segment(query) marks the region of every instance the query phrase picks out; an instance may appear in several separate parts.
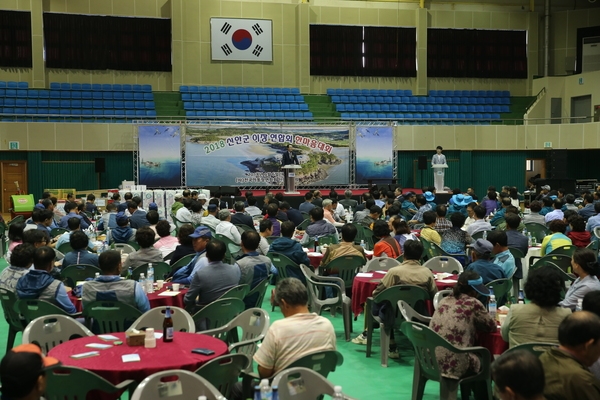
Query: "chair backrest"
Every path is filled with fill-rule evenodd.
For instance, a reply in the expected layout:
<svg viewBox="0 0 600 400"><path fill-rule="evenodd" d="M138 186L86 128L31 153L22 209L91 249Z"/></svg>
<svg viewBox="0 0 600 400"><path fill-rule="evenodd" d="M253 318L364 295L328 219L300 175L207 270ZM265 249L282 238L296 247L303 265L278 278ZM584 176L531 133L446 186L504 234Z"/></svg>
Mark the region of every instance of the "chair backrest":
<svg viewBox="0 0 600 400"><path fill-rule="evenodd" d="M121 253L128 254L133 253L137 250L129 244L123 243L113 243L110 248L119 251L123 252Z"/></svg>
<svg viewBox="0 0 600 400"><path fill-rule="evenodd" d="M435 295L433 301L434 310L437 310L442 299L453 294L453 290L446 289L444 290L438 291Z"/></svg>
<svg viewBox="0 0 600 400"><path fill-rule="evenodd" d="M163 393L167 383L180 382L181 386L181 393L177 395L168 396L168 400L189 400L196 399L202 395L207 397L207 400L216 400L222 396L218 389L213 386L208 380L194 373L184 370L168 370L153 374L144 379L137 387L131 397L131 400L160 400L165 398Z"/></svg>
<svg viewBox="0 0 600 400"><path fill-rule="evenodd" d="M221 298L209 304L193 315L193 319L196 325L197 332L219 328L225 325L232 320L244 310L245 306L242 300L234 298Z"/></svg>
<svg viewBox="0 0 600 400"><path fill-rule="evenodd" d="M422 323L428 326L431 320L431 317L425 316L419 313L403 300L399 300L397 304L400 311L402 315L406 321L410 321Z"/></svg>
<svg viewBox="0 0 600 400"><path fill-rule="evenodd" d="M46 400L71 400L86 399L89 392L94 391L99 391L107 393L114 393L121 392L126 388L132 390L135 386L136 382L131 380L123 382L116 386L98 375L85 369L63 365L59 365L46 372L47 384L45 396Z"/></svg>
<svg viewBox="0 0 600 400"><path fill-rule="evenodd" d="M431 258L422 265L428 268L435 272L439 272L452 273L459 274L463 272L463 268L461 263L453 257L449 256L438 256Z"/></svg>
<svg viewBox="0 0 600 400"><path fill-rule="evenodd" d="M180 267L187 266L185 265L189 264L196 255L195 253L184 256L184 257L181 258L176 262L170 266L172 272L173 271L174 271Z"/></svg>
<svg viewBox="0 0 600 400"><path fill-rule="evenodd" d="M419 238L423 246L423 253L421 257L422 260L427 259L429 259L440 255L434 247L433 247L431 242L421 236Z"/></svg>
<svg viewBox="0 0 600 400"><path fill-rule="evenodd" d="M284 400L297 400L321 398L323 394L333 397L335 385L316 372L310 369L302 367L293 367L281 371L273 378L272 386L277 386L279 399ZM290 389L299 383L302 384L302 389L297 391ZM352 400L351 397L344 395L344 399L348 400Z"/></svg>
<svg viewBox="0 0 600 400"><path fill-rule="evenodd" d="M334 350L328 350L326 351L314 352L306 355L290 364L286 368L304 367L312 370L327 378L328 374L335 371L336 367L343 365L343 358L342 354Z"/></svg>
<svg viewBox="0 0 600 400"><path fill-rule="evenodd" d="M340 278L344 281L346 288L351 288L356 275L362 268L365 265L366 261L362 256L354 255L348 255L335 258L322 268L325 270L338 270L338 274Z"/></svg>
<svg viewBox="0 0 600 400"><path fill-rule="evenodd" d="M224 263L231 264L234 262L235 258L241 251L241 247L233 242L231 239L226 236L219 234L215 234L215 238L225 243L226 247L226 254L223 261Z"/></svg>
<svg viewBox="0 0 600 400"><path fill-rule="evenodd" d="M593 240L585 247L592 250L596 252L597 254L600 249L600 241L596 240Z"/></svg>
<svg viewBox="0 0 600 400"><path fill-rule="evenodd" d="M339 240L338 238L331 234L327 235L326 235L318 237L319 245L327 245L336 244Z"/></svg>
<svg viewBox="0 0 600 400"><path fill-rule="evenodd" d="M247 293L244 299L244 303L248 303L248 300L255 299L251 304L246 304L246 307L252 308L254 307L261 308L269 283L269 278L267 278L257 284L252 290Z"/></svg>
<svg viewBox="0 0 600 400"><path fill-rule="evenodd" d="M323 307L328 307L334 315L338 307L342 306L344 299L346 288L344 281L341 278L329 276L326 277L315 274L312 269L301 263L301 269L305 279L309 297L309 303L311 311L320 314ZM333 298L322 299L322 290L328 287L332 289L336 289Z"/></svg>
<svg viewBox="0 0 600 400"><path fill-rule="evenodd" d="M230 397L232 387L238 380L240 373L248 367L252 360L245 354L229 354L213 359L195 371L196 374L204 378L218 389L221 394L226 398Z"/></svg>
<svg viewBox="0 0 600 400"><path fill-rule="evenodd" d="M547 264L551 264L557 267L562 270L564 274L572 274L571 257L566 255L558 254L555 255L549 254L544 256L535 262L530 268L530 270L539 268L541 266Z"/></svg>
<svg viewBox="0 0 600 400"><path fill-rule="evenodd" d="M94 333L99 334L118 332L125 332L142 314L138 309L118 301L94 301L84 306L83 315L88 321L93 318L93 329Z"/></svg>
<svg viewBox="0 0 600 400"><path fill-rule="evenodd" d="M363 269L364 272L377 271L386 271L402 263L399 260L391 258L385 257L374 257L366 263Z"/></svg>
<svg viewBox="0 0 600 400"><path fill-rule="evenodd" d="M521 259L525 257L525 256L522 251L518 249L513 247L509 247L509 250L515 259Z"/></svg>
<svg viewBox="0 0 600 400"><path fill-rule="evenodd" d="M541 243L544 237L552 233L551 232L545 225L544 225L537 223L532 223L526 223L525 226L529 234L530 232L533 237L535 237L538 243Z"/></svg>
<svg viewBox="0 0 600 400"><path fill-rule="evenodd" d="M33 299L22 299L16 301L15 308L22 315L24 319L26 324L28 324L36 318L52 314L64 315L69 316L64 310L53 304L49 302L43 300Z"/></svg>
<svg viewBox="0 0 600 400"><path fill-rule="evenodd" d="M270 252L266 254L271 260L273 264L276 268L278 272L278 279L283 279L288 277L288 271L287 273L288 268L296 268L300 269L299 265L297 264L286 256L282 254L274 252Z"/></svg>
<svg viewBox="0 0 600 400"><path fill-rule="evenodd" d="M9 221L7 223L8 226L10 227L11 224L18 222L24 222L25 220L24 216L22 215L17 215Z"/></svg>
<svg viewBox="0 0 600 400"><path fill-rule="evenodd" d="M68 229L60 228L52 228L50 232L50 236L53 238L69 231Z"/></svg>
<svg viewBox="0 0 600 400"><path fill-rule="evenodd" d="M515 346L506 351L506 353L521 350L525 350L530 352L538 357L543 354L549 349L558 347L560 345L554 343L531 342L533 343L527 343Z"/></svg>
<svg viewBox="0 0 600 400"><path fill-rule="evenodd" d="M154 276L155 280L164 280L166 276L170 273L171 267L165 262L153 262L152 265L154 269ZM133 269L131 279L138 280L141 273L143 273L147 278L147 270L150 263L146 263L137 267ZM126 276L128 271L124 268L121 272L121 276Z"/></svg>
<svg viewBox="0 0 600 400"><path fill-rule="evenodd" d="M509 295L512 288L512 279L506 278L502 278L487 283L485 286L493 290L494 295L496 300L499 301ZM498 305L505 304L503 303Z"/></svg>
<svg viewBox="0 0 600 400"><path fill-rule="evenodd" d="M66 254L73 251L73 249L70 244L71 243L67 242L60 245L57 249L59 251L64 254Z"/></svg>
<svg viewBox="0 0 600 400"><path fill-rule="evenodd" d="M473 240L482 239L483 239L484 233L485 231L487 235L488 234L492 231L489 230L482 230L484 231L479 231L472 235L471 236Z"/></svg>
<svg viewBox="0 0 600 400"><path fill-rule="evenodd" d="M251 231L257 231L253 228L251 228L247 225L243 224L236 224L235 226L241 231L240 233L247 231L253 232Z"/></svg>
<svg viewBox="0 0 600 400"><path fill-rule="evenodd" d="M366 250L373 250L374 246L373 233L371 229L360 224L356 223L352 223L357 229L357 235L355 239L355 244L360 244L361 240L364 240Z"/></svg>
<svg viewBox="0 0 600 400"><path fill-rule="evenodd" d="M16 332L22 331L24 329L24 325L18 312L16 311L15 306L17 299L14 293L6 289L0 289L0 300L2 308L4 312L5 319L9 326Z"/></svg>
<svg viewBox="0 0 600 400"><path fill-rule="evenodd" d="M155 332L160 332L163 328L163 323L165 318L165 314L167 306L160 306L151 309L140 316L131 326L131 327L139 330L143 328L154 328ZM169 306L171 310L171 314L173 322L174 331L187 332L195 333L195 324L193 318L185 309L174 306Z"/></svg>
<svg viewBox="0 0 600 400"><path fill-rule="evenodd" d="M73 288L75 287L78 281L84 281L89 278L94 278L96 273L101 273L102 272L100 268L92 265L86 264L73 264L75 265L70 265L65 268L61 270L60 275L61 280L65 283L66 286Z"/></svg>
<svg viewBox="0 0 600 400"><path fill-rule="evenodd" d="M53 348L64 342L77 338L88 336L93 336L93 333L87 328L76 320L68 316L55 314L39 317L29 323L23 332L22 343L34 343L40 346L45 355Z"/></svg>
<svg viewBox="0 0 600 400"><path fill-rule="evenodd" d="M563 246L562 246L552 250L548 255L565 255L571 258L572 258L574 252L577 247L578 246L572 245L565 245Z"/></svg>
<svg viewBox="0 0 600 400"><path fill-rule="evenodd" d="M249 291L250 286L247 284L241 284L243 285L238 285L233 287L220 296L220 298L234 298L238 299L243 300L248 293Z"/></svg>

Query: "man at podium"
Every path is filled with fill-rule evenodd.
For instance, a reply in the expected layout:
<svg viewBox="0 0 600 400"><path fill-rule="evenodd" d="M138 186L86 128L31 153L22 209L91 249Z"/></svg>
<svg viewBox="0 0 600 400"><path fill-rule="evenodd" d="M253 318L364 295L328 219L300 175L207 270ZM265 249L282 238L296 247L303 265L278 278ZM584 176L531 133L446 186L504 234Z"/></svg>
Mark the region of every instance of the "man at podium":
<svg viewBox="0 0 600 400"><path fill-rule="evenodd" d="M297 157L298 156L293 153L293 145L289 144L286 149L287 150L283 153L282 162L282 166L291 165L291 164L295 165L299 165L299 162Z"/></svg>
<svg viewBox="0 0 600 400"><path fill-rule="evenodd" d="M436 153L432 157L431 164L433 168L434 178L434 185L437 192L444 192L444 168L436 168L436 165L446 165L446 157L442 154L443 148L440 146L436 146Z"/></svg>

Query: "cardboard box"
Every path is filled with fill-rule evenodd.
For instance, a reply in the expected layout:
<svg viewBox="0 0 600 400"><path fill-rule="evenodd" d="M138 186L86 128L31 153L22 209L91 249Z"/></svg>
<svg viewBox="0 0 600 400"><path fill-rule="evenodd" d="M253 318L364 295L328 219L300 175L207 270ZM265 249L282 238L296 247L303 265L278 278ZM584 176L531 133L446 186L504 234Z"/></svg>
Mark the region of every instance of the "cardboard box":
<svg viewBox="0 0 600 400"><path fill-rule="evenodd" d="M128 346L144 346L145 338L145 332L141 331L127 331L126 334L126 342Z"/></svg>

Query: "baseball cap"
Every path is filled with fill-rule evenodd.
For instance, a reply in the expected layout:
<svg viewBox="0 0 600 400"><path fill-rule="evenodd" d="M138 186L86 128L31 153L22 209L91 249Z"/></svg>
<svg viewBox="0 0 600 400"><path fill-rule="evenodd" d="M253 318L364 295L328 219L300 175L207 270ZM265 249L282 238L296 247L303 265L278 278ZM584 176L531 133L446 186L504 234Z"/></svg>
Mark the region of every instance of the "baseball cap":
<svg viewBox="0 0 600 400"><path fill-rule="evenodd" d="M472 247L477 253L482 254L490 253L491 254L493 250L493 246L492 243L487 240L483 239L477 239L475 243L472 244Z"/></svg>
<svg viewBox="0 0 600 400"><path fill-rule="evenodd" d="M217 210L217 208L218 208L216 204L211 204L209 205L208 206L208 210L209 212L213 212Z"/></svg>
<svg viewBox="0 0 600 400"><path fill-rule="evenodd" d="M199 193L197 199L200 200L207 200L207 196L203 193Z"/></svg>
<svg viewBox="0 0 600 400"><path fill-rule="evenodd" d="M154 202L150 202L148 206L149 210L159 211L158 210L158 205Z"/></svg>
<svg viewBox="0 0 600 400"><path fill-rule="evenodd" d="M207 227L202 225L197 227L193 233L189 235L189 237L194 238L198 238L205 237L212 238L212 233L210 229Z"/></svg>
<svg viewBox="0 0 600 400"><path fill-rule="evenodd" d="M36 208L44 210L45 208L45 206L43 204L39 203L38 203L33 207Z"/></svg>
<svg viewBox="0 0 600 400"><path fill-rule="evenodd" d="M0 380L2 387L1 389L3 397L16 398L24 397L30 393L36 383L39 376L48 368L60 364L56 358L44 356L39 346L32 344L22 344L11 349L4 357L0 363Z"/></svg>
<svg viewBox="0 0 600 400"><path fill-rule="evenodd" d="M128 221L128 219L127 215L123 212L118 212L116 215L116 222L119 223L123 223Z"/></svg>
<svg viewBox="0 0 600 400"><path fill-rule="evenodd" d="M544 185L543 187L542 185L542 190L551 190L551 187L548 185Z"/></svg>
<svg viewBox="0 0 600 400"><path fill-rule="evenodd" d="M486 296L490 296L491 293L488 287L487 287L483 284L483 280L480 276L479 278L472 280L468 280L468 285L470 286L476 291L480 294Z"/></svg>
<svg viewBox="0 0 600 400"><path fill-rule="evenodd" d="M183 198L183 194L179 193L177 193L176 195L175 193L174 199L176 200L181 199Z"/></svg>
<svg viewBox="0 0 600 400"><path fill-rule="evenodd" d="M415 194L415 193L411 191L409 191L403 194L404 199L405 198L409 198L416 195Z"/></svg>

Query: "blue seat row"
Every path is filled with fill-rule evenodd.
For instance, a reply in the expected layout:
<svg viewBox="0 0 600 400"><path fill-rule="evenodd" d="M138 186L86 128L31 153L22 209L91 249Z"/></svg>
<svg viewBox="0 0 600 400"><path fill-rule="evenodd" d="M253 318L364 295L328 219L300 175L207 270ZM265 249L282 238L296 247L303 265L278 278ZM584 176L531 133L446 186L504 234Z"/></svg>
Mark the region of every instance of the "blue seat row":
<svg viewBox="0 0 600 400"><path fill-rule="evenodd" d="M308 105L305 103L248 103L234 102L236 103L228 102L184 102L184 110L222 110L245 111L308 111Z"/></svg>
<svg viewBox="0 0 600 400"><path fill-rule="evenodd" d="M510 105L510 98L506 97L441 97L419 96L356 96L352 95L348 96L344 95L340 96L334 95L331 97L333 104L342 103L350 103L393 104L457 104L478 104L483 105L487 104Z"/></svg>
<svg viewBox="0 0 600 400"><path fill-rule="evenodd" d="M422 119L427 120L472 120L485 121L500 120L500 115L495 113L490 114L488 113L481 114L477 113L476 114L470 113L434 113L430 114L426 113L423 114L419 113L361 113L341 113L341 119L387 119L402 120L406 119L411 120L418 120Z"/></svg>
<svg viewBox="0 0 600 400"><path fill-rule="evenodd" d="M149 92L128 92L76 91L44 90L29 89L0 89L0 98L26 98L59 99L83 99L106 100L128 100L153 101L154 99L153 93Z"/></svg>
<svg viewBox="0 0 600 400"><path fill-rule="evenodd" d="M261 95L253 94L234 94L220 93L222 94L214 93L211 94L207 93L182 93L182 101L217 101L248 102L246 101L255 102L269 102L273 103L275 102L304 103L304 98L300 95L291 95L259 94Z"/></svg>
<svg viewBox="0 0 600 400"><path fill-rule="evenodd" d="M102 91L137 92L152 92L152 86L148 84L105 84L73 83L66 83L50 82L50 90L57 90L92 91Z"/></svg>
<svg viewBox="0 0 600 400"><path fill-rule="evenodd" d="M476 105L447 105L399 104L354 104L350 103L346 104L336 104L336 111L341 112L429 112L448 113L452 112L457 113L499 113L510 112L509 106L503 105Z"/></svg>
<svg viewBox="0 0 600 400"><path fill-rule="evenodd" d="M19 89L27 89L28 87L28 82L23 82L7 81L9 82L4 81L0 81L0 88Z"/></svg>
<svg viewBox="0 0 600 400"><path fill-rule="evenodd" d="M186 118L223 118L246 119L269 120L313 120L313 114L310 112L256 112L250 111L246 112L242 111L186 111Z"/></svg>
<svg viewBox="0 0 600 400"><path fill-rule="evenodd" d="M412 90L376 89L327 89L326 93L330 96L336 95L339 96L345 95L348 96L352 95L357 96L412 96Z"/></svg>
<svg viewBox="0 0 600 400"><path fill-rule="evenodd" d="M226 94L224 93L233 94L272 94L279 95L277 94L290 95L288 94L296 95L300 94L299 88L281 88L277 87L273 88L267 87L256 87L212 86L203 86L183 85L179 87L181 93L213 93Z"/></svg>
<svg viewBox="0 0 600 400"><path fill-rule="evenodd" d="M132 117L136 116L149 117L156 117L156 110L127 110L105 109L46 109L14 108L7 108L5 107L0 109L3 115L50 115L73 116L91 116L118 117L123 116Z"/></svg>
<svg viewBox="0 0 600 400"><path fill-rule="evenodd" d="M430 90L429 93L430 96L447 96L462 97L510 97L510 91L502 91L494 90L496 91L488 90L487 91L481 90L478 91L474 90Z"/></svg>
<svg viewBox="0 0 600 400"><path fill-rule="evenodd" d="M0 106L8 107L29 108L95 108L122 109L154 109L155 105L153 101L115 101L109 100L105 101L101 100L68 100L24 99L0 98Z"/></svg>

